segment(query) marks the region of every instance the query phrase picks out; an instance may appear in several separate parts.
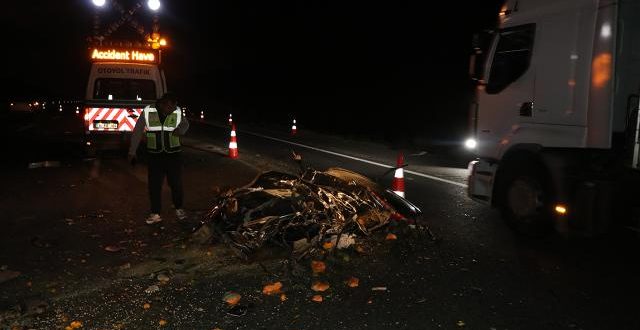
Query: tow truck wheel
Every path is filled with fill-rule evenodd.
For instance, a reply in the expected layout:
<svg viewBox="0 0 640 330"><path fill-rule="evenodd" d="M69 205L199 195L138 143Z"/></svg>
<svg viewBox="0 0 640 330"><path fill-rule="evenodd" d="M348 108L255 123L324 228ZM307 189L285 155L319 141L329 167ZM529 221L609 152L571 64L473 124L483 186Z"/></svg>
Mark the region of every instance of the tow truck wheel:
<svg viewBox="0 0 640 330"><path fill-rule="evenodd" d="M540 237L549 233L553 227L551 207L551 191L548 182L540 169L533 167L521 167L518 173L510 171L505 174L503 193L501 207L503 217L511 228L520 234L532 237Z"/></svg>

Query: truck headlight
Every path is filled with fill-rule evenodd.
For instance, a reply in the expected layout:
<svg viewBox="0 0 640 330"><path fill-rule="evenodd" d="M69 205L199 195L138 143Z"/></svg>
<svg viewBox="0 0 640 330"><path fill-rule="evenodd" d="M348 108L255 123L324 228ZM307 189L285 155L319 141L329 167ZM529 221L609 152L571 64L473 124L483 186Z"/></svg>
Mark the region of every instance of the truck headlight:
<svg viewBox="0 0 640 330"><path fill-rule="evenodd" d="M477 141L474 139L472 138L470 138L465 141L465 147L468 149L475 149L477 145Z"/></svg>

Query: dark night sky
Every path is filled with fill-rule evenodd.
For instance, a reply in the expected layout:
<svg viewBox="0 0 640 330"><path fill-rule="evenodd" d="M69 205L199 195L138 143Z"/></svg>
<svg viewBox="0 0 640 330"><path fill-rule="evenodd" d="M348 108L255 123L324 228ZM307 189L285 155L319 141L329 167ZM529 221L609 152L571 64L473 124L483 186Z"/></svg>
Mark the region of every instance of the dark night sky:
<svg viewBox="0 0 640 330"><path fill-rule="evenodd" d="M450 121L461 122L466 116L468 89L467 68L472 32L493 27L501 0L450 2L438 6L426 1L391 1L385 2L343 1L188 1L164 0L161 16L161 31L168 35L171 46L163 55L169 88L191 104L206 105L209 111L230 109L249 120L285 120L294 114L304 123L341 130L372 131L395 118L413 118L406 123L410 130L417 131L424 125L436 128ZM14 1L5 5L2 21L5 43L11 49L4 76L9 88L3 91L2 99L37 96L83 97L88 69L84 37L91 33L93 6L90 0L68 0L64 1ZM377 120L368 114L380 111L388 115ZM366 116L368 128L353 128ZM446 136L442 131L431 135ZM131 2L121 0L128 8ZM108 11L102 15L108 21Z"/></svg>

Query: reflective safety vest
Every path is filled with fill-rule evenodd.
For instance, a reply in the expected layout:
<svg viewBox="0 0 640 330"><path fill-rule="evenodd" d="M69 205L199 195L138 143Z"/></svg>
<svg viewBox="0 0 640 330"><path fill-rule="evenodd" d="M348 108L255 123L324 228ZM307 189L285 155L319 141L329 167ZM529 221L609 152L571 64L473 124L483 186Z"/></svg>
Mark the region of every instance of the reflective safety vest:
<svg viewBox="0 0 640 330"><path fill-rule="evenodd" d="M179 107L165 118L164 123L161 122L159 114L156 108L150 105L143 110L146 126L147 148L150 153L159 153L163 152L172 153L181 151L180 138L171 133L177 128L181 121L182 112Z"/></svg>

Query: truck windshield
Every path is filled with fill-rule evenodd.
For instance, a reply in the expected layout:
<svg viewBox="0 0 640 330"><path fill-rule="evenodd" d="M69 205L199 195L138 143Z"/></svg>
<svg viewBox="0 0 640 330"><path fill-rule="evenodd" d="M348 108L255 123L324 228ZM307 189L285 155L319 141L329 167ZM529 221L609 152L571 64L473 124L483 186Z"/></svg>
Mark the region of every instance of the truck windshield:
<svg viewBox="0 0 640 330"><path fill-rule="evenodd" d="M523 75L529 67L530 63L534 40L535 30L535 24L527 24L519 26L508 28L501 31L498 36L498 42L490 71L490 75L486 90L488 94L495 94L500 92Z"/></svg>
<svg viewBox="0 0 640 330"><path fill-rule="evenodd" d="M154 80L133 79L101 78L95 81L94 95L94 99L113 100L145 100L156 99L156 88Z"/></svg>

